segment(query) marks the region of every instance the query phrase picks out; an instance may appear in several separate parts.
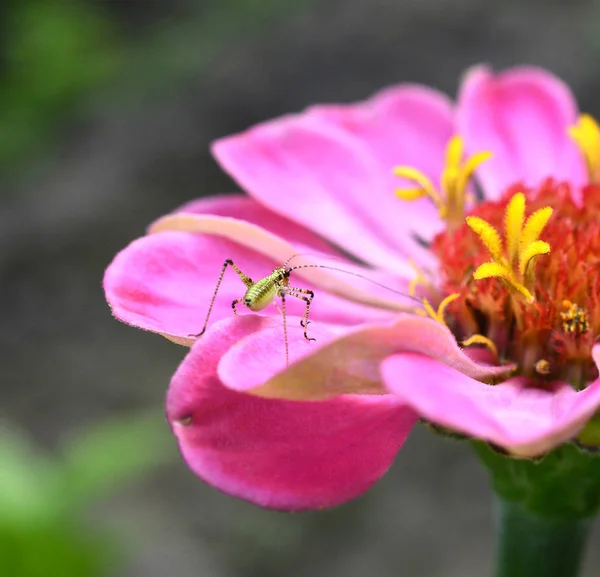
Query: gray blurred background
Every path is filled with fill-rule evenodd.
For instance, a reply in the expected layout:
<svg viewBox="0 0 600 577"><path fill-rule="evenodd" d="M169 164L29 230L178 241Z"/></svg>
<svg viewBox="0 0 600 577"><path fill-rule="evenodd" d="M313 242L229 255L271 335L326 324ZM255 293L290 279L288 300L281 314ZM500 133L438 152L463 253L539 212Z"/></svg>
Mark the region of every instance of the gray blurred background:
<svg viewBox="0 0 600 577"><path fill-rule="evenodd" d="M210 141L217 137L313 103L362 99L384 85L400 81L423 82L454 95L463 69L482 60L500 68L526 62L547 67L571 84L584 110L600 117L600 1L596 0L134 0L42 0L34 2L12 0L0 7L0 263L1 384L0 417L54 459L63 443L90 427L147 410L157 412L158 435L166 444L171 458L81 510L85 527L113 531L128 551L103 574L119 577L213 577L330 576L484 577L490 575L492 546L490 494L486 476L464 445L434 437L419 427L387 476L363 498L332 511L290 515L264 511L216 492L194 477L179 459L167 426L160 416L169 379L186 350L158 337L125 326L112 319L101 289L102 272L115 253L142 232L149 221L194 197L236 189L207 153ZM592 576L600 558L600 535L595 535L583 575Z"/></svg>

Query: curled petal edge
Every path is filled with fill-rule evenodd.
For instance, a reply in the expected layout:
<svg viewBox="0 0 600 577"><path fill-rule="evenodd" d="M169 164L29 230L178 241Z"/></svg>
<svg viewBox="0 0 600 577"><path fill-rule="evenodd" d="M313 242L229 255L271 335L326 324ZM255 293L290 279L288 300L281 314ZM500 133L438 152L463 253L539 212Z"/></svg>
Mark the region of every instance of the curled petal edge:
<svg viewBox="0 0 600 577"><path fill-rule="evenodd" d="M448 328L431 319L412 314L401 314L389 323L374 323L337 333L320 326L319 340L315 343L304 342L300 331L289 332L290 365L285 368L283 343L281 336L281 327L272 325L237 342L222 356L217 373L228 388L263 397L305 401L320 401L344 394L387 394L380 375L380 364L385 358L400 352L420 353L437 360L473 378L488 382L496 382L508 377L514 369L514 365L492 366L477 363L460 348Z"/></svg>
<svg viewBox="0 0 600 577"><path fill-rule="evenodd" d="M442 426L501 447L513 456L524 458L536 457L575 437L600 407L600 378L591 383L583 391L575 391L568 384L557 382L547 391L528 387L525 378L513 378L492 387L476 381L434 360L411 354L397 354L386 359L382 365L382 373L388 391L410 406L425 419ZM595 346L592 352L596 365L600 365L600 346ZM410 387L409 382L417 382L417 387Z"/></svg>

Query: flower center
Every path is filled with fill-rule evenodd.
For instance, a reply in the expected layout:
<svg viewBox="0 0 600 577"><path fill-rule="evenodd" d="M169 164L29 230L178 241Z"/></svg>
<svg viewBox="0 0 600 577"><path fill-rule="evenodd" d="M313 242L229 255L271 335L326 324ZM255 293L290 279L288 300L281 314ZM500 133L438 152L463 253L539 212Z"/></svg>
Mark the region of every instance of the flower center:
<svg viewBox="0 0 600 577"><path fill-rule="evenodd" d="M587 169L590 184L575 192L568 183L547 179L537 188L527 189L518 183L508 188L499 201L487 201L475 206L465 218L470 180L477 167L492 155L486 151L463 160L464 146L461 137L453 136L446 150L446 163L438 190L421 171L403 166L394 169L395 174L416 186L397 189L396 195L407 202L427 196L433 200L447 226L432 242L431 249L440 261L439 298L442 302L436 312L426 299L421 314L426 314L449 327L464 346L484 345L500 360L515 363L518 374L528 377L533 386L542 386L554 380L566 381L580 389L599 374L591 355L591 349L600 332L600 127L590 116L582 115L577 124L569 129L569 134L579 149ZM413 294L418 283L431 288L421 270L410 287Z"/></svg>
<svg viewBox="0 0 600 577"><path fill-rule="evenodd" d="M539 383L560 378L580 388L595 376L596 370L591 355L591 348L600 330L600 185L590 184L582 190L585 203L581 207L575 202L570 185L547 179L538 189L524 189L518 185L509 188L501 200L484 202L475 207L462 226L439 234L430 246L441 262L441 288L444 294L460 294L448 306L446 321L459 340L468 339L473 335L480 335L494 344L500 358L517 363L519 374L533 378Z"/></svg>

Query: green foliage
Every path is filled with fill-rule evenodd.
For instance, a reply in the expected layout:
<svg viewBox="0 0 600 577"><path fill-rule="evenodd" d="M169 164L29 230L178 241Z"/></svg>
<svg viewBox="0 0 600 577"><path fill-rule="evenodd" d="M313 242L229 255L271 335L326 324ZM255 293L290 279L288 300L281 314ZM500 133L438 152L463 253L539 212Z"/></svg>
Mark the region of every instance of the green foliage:
<svg viewBox="0 0 600 577"><path fill-rule="evenodd" d="M135 419L115 420L89 430L75 439L64 448L63 477L63 490L70 503L84 501L101 496L120 486L123 482L130 481L145 473L148 469L167 462L175 452L171 438L168 434L163 418L153 414L140 416Z"/></svg>
<svg viewBox="0 0 600 577"><path fill-rule="evenodd" d="M0 46L0 173L3 177L18 173L25 163L44 151L52 141L53 131L61 126L86 99L106 86L113 85L102 94L104 106L137 106L140 100L144 102L157 98L164 99L190 82L195 82L218 55L220 48L226 43L240 39L246 43L282 18L290 18L305 5L294 4L289 0L209 0L191 4L185 11L160 20L132 38L123 33L115 14L101 12L98 3L82 0L12 0L0 15L1 36L6 40ZM142 2L134 10L144 12Z"/></svg>
<svg viewBox="0 0 600 577"><path fill-rule="evenodd" d="M6 8L7 16L2 24L6 38L0 81L0 166L8 166L41 146L60 114L75 102L77 98L115 71L116 63L112 34L105 19L91 10L91 5L83 5L77 1L45 0L37 2L14 2Z"/></svg>
<svg viewBox="0 0 600 577"><path fill-rule="evenodd" d="M105 574L109 565L114 564L120 548L113 536L91 529L85 525L85 508L91 500L106 495L147 472L153 467L164 462L173 454L164 422L161 416L144 415L102 424L87 431L64 446L58 457L52 459L39 453L19 435L7 429L0 429L0 574L15 577L92 577Z"/></svg>
<svg viewBox="0 0 600 577"><path fill-rule="evenodd" d="M89 531L75 524L59 523L35 526L25 529L0 524L0 574L12 577L99 577L106 574L113 561L113 545L101 536L90 537Z"/></svg>

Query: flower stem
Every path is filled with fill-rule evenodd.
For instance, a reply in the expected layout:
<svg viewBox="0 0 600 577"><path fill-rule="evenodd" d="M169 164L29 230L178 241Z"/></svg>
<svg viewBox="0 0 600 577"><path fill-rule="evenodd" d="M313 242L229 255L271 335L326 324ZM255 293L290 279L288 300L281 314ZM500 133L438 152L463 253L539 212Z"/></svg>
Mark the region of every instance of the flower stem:
<svg viewBox="0 0 600 577"><path fill-rule="evenodd" d="M495 514L496 514L497 555L495 577L578 577L581 565L582 555L591 524L590 519L544 517L533 514L517 503L497 497Z"/></svg>

